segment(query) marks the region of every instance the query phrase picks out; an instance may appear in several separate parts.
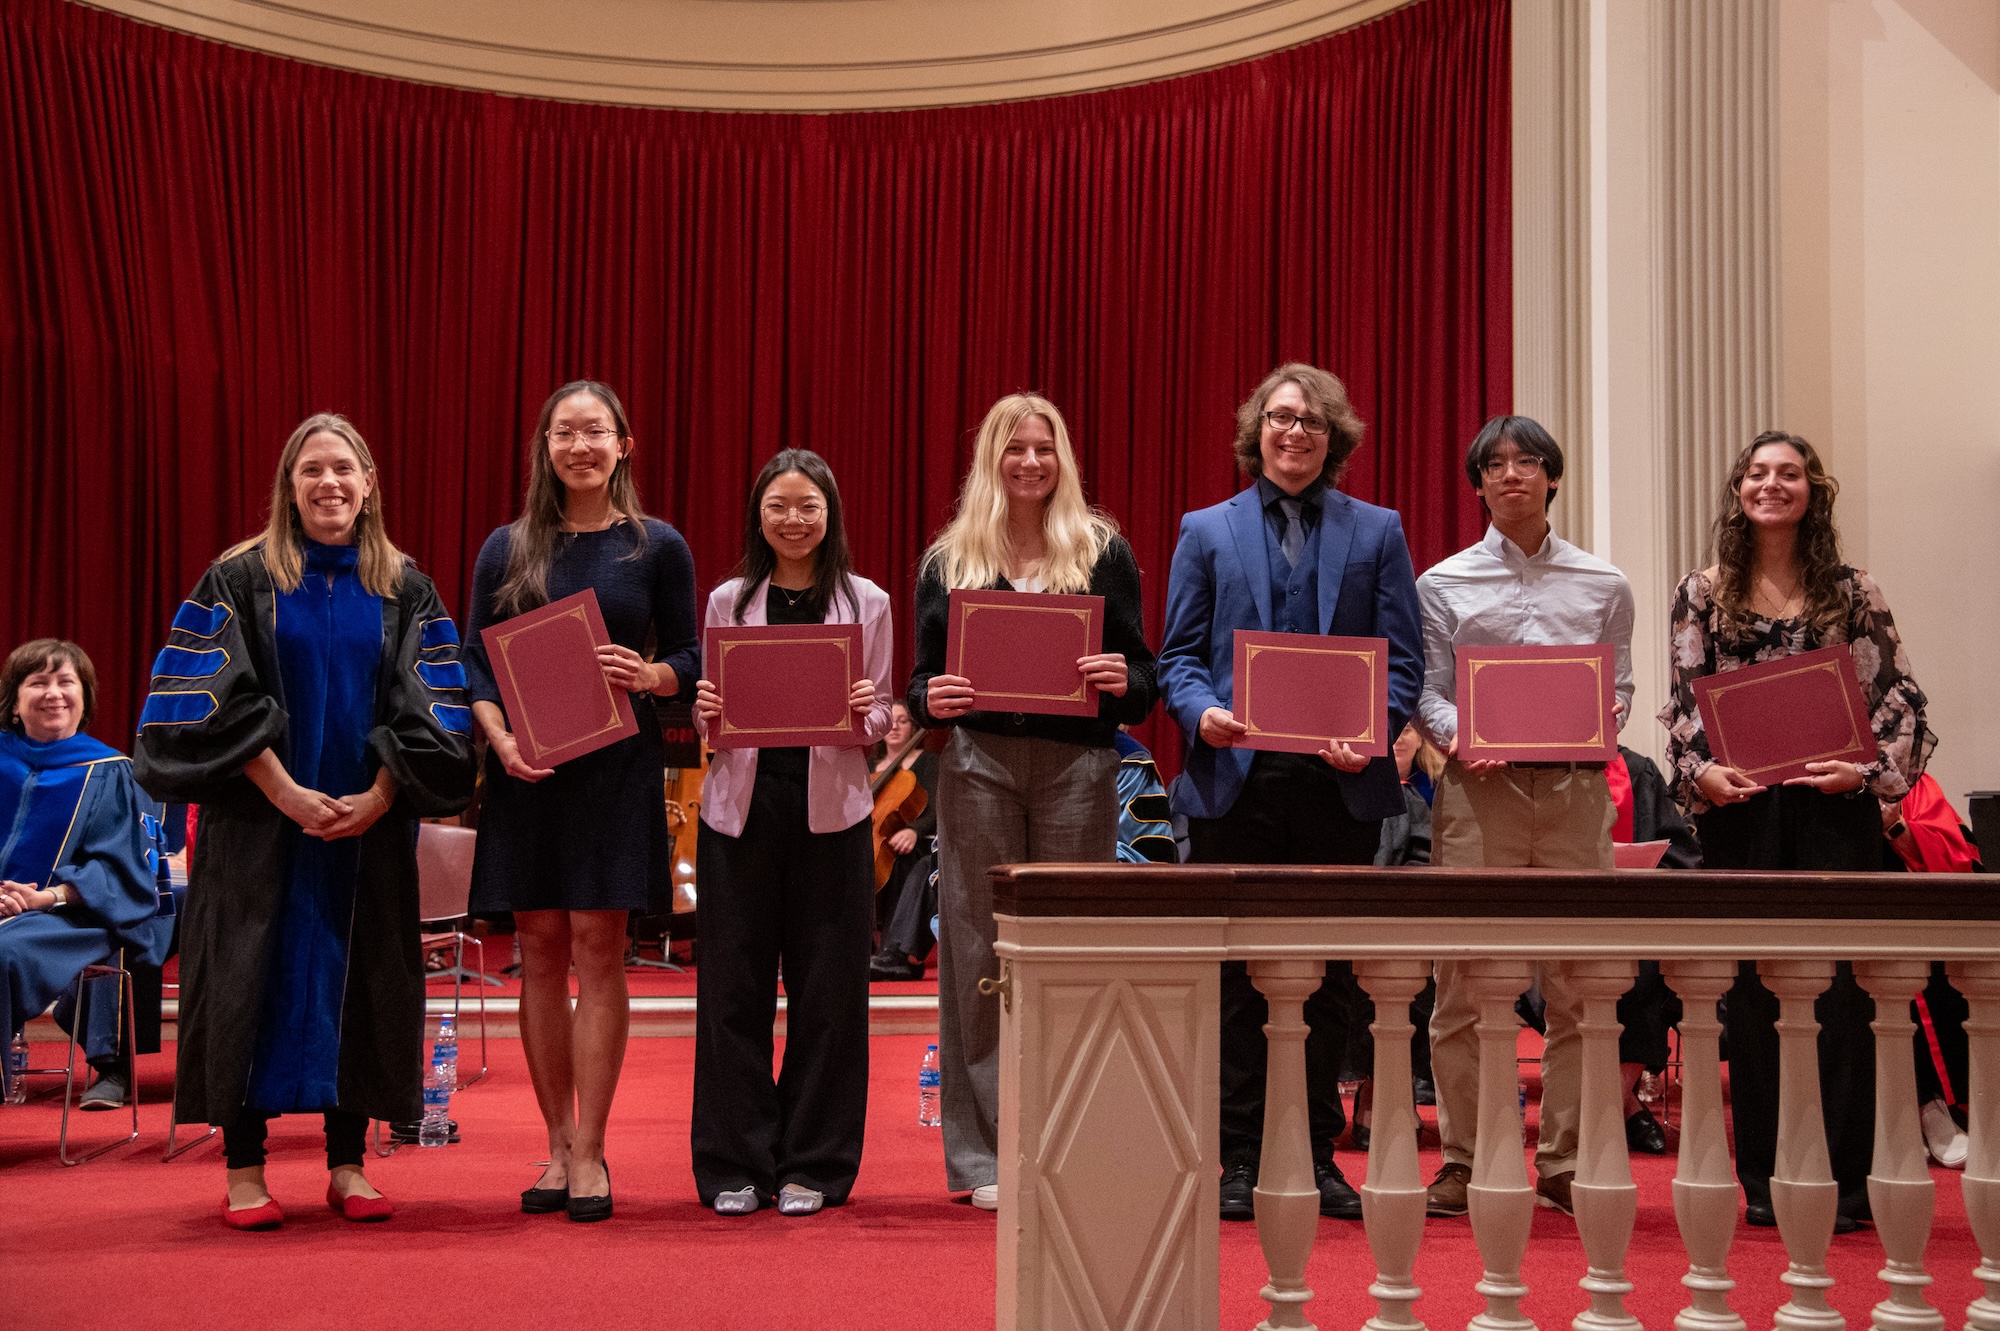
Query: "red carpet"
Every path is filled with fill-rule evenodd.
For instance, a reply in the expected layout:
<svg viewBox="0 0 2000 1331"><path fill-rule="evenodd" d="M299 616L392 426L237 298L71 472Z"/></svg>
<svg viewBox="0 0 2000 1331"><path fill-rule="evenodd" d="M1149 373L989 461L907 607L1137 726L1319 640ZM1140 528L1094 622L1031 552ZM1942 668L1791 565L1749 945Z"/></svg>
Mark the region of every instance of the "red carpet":
<svg viewBox="0 0 2000 1331"><path fill-rule="evenodd" d="M0 1107L0 1327L41 1329L100 1317L118 1328L254 1327L497 1328L636 1324L696 1328L956 1328L992 1325L993 1218L945 1196L937 1132L914 1124L915 1075L923 1037L875 1037L868 1151L851 1205L813 1218L716 1218L695 1203L687 1156L692 1040L634 1040L610 1133L619 1214L596 1227L519 1214L514 1195L533 1181L544 1146L516 1042L495 1042L493 1076L454 1099L465 1142L438 1151L409 1148L370 1164L370 1175L402 1210L387 1225L349 1225L326 1210L317 1118L287 1118L273 1125L270 1183L291 1217L283 1231L262 1235L227 1232L215 1215L224 1188L217 1142L162 1166L170 1056L146 1059L141 1141L77 1170L55 1164L58 1105L44 1078L28 1107ZM1672 1156L1634 1158L1642 1198L1629 1271L1639 1288L1629 1305L1646 1325L1664 1329L1684 1303L1682 1254L1671 1211ZM1471 1289L1479 1264L1467 1221L1430 1221L1418 1270L1418 1315L1434 1328L1461 1328L1481 1304ZM1584 1307L1582 1251L1569 1218L1538 1209L1528 1260L1526 1312L1545 1328L1559 1328ZM1319 1296L1308 1311L1322 1327L1353 1327L1374 1310L1364 1291L1374 1270L1360 1225L1325 1220L1309 1277ZM1970 1274L1977 1261L1955 1175L1938 1170L1939 1216L1929 1256L1932 1301L1954 1325L1979 1291ZM1784 1301L1784 1250L1776 1231L1740 1229L1732 1260L1736 1310L1757 1327ZM1857 1327L1882 1294L1880 1242L1866 1230L1833 1240L1834 1305ZM1251 1224L1223 1226L1223 1325L1247 1329L1261 1317L1262 1259ZM73 1117L86 1140L105 1140L119 1116ZM1338 1161L1358 1183L1364 1158L1342 1148ZM1434 1136L1423 1158L1427 1173L1437 1165ZM36 1063L50 1062L55 1046L37 1045Z"/></svg>

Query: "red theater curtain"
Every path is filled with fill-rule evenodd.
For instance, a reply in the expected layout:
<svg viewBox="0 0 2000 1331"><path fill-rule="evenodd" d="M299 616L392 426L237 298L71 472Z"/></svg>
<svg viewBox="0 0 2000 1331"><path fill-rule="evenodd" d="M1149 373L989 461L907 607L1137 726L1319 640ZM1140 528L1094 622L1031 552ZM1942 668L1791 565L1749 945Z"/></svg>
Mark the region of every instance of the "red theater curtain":
<svg viewBox="0 0 2000 1331"><path fill-rule="evenodd" d="M1107 93L975 108L824 116L684 113L504 98L364 77L207 43L57 0L15 0L0 9L0 419L7 512L0 627L9 643L40 633L75 637L95 656L104 679L95 733L123 748L164 626L207 559L260 525L278 445L308 411L346 412L377 450L390 529L462 613L477 545L518 503L523 437L550 388L584 374L620 389L634 418L643 497L689 536L704 588L726 576L740 546L744 486L778 446L817 448L840 476L858 566L908 609L915 558L949 512L976 424L997 394L1033 386L1063 407L1079 445L1087 492L1127 528L1144 569L1154 632L1180 513L1233 492L1232 409L1274 362L1299 357L1340 373L1370 429L1347 488L1402 510L1419 568L1476 536L1479 516L1455 460L1481 420L1510 401L1508 10L1505 0L1426 0L1351 32L1223 70ZM1179 765L1172 727L1151 732L1169 772Z"/></svg>

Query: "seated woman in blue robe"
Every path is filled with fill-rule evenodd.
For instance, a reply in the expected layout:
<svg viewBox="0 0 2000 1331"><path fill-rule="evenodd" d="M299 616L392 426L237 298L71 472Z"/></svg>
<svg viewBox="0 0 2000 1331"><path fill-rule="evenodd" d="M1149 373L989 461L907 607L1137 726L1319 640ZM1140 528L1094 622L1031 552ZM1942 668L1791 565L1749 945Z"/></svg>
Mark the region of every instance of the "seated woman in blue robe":
<svg viewBox="0 0 2000 1331"><path fill-rule="evenodd" d="M79 731L95 707L95 671L87 655L73 643L42 638L17 647L0 667L0 1039L10 1042L26 1022L73 992L82 969L126 949L128 964L160 964L169 943L172 919L159 913L158 859L153 836L158 811L133 780L131 760ZM113 990L84 1005L85 1049L101 1078L114 1077L119 1043L117 997ZM77 1020L64 1003L57 1017Z"/></svg>
<svg viewBox="0 0 2000 1331"><path fill-rule="evenodd" d="M470 799L473 771L457 633L431 582L387 540L375 465L363 438L344 417L320 413L299 424L278 458L267 528L211 565L178 611L156 662L133 753L139 778L153 796L202 806L180 926L181 978L175 1093L177 1120L222 1126L228 1179L222 1218L233 1229L274 1229L284 1216L263 1183L268 1120L284 1113L319 1112L327 1129L328 1205L348 1220L386 1220L394 1209L362 1174L367 1119L401 1122L420 1116L424 1001L415 846L416 820L458 812Z"/></svg>

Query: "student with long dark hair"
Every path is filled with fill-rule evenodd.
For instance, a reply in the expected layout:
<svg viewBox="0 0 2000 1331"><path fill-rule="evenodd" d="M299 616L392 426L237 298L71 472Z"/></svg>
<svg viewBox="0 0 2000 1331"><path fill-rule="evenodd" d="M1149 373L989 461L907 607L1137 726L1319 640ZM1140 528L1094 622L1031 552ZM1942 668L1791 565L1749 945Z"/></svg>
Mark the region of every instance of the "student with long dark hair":
<svg viewBox="0 0 2000 1331"><path fill-rule="evenodd" d="M624 966L627 913L671 911L671 838L666 825L663 740L652 707L637 706L638 734L549 770L529 765L511 731L481 638L482 629L587 588L595 591L612 644L599 648L599 664L612 686L645 698L689 696L698 671L693 560L685 542L671 526L644 514L632 474L633 434L617 394L601 383L584 380L563 385L546 400L528 442L528 488L521 516L488 536L476 563L466 656L473 709L490 745L470 901L475 914L513 913L522 955L521 1034L549 1142L550 1163L520 1200L526 1213L565 1211L575 1222L607 1219L613 1209L603 1141L630 1022ZM568 986L572 967L579 983L573 1013Z"/></svg>
<svg viewBox="0 0 2000 1331"><path fill-rule="evenodd" d="M702 913L691 1147L699 1196L720 1215L748 1214L774 1199L783 1215L808 1215L846 1201L861 1162L868 1084L867 988L873 921L872 807L865 750L890 728L892 641L890 599L876 585L852 572L838 488L826 461L807 449L785 449L768 462L749 491L739 568L708 599L706 626L860 623L865 676L853 684L849 705L865 722L853 745L718 750L705 780L696 860ZM787 1032L781 1072L771 1078L776 991L781 968L787 999ZM715 728L724 702L713 682L698 683L695 716L705 735Z"/></svg>
<svg viewBox="0 0 2000 1331"><path fill-rule="evenodd" d="M1705 865L1721 869L1878 871L1884 868L1881 803L1902 800L1922 775L1936 740L1925 720L1926 697L1917 685L1882 591L1867 573L1844 563L1833 513L1838 486L1808 441L1773 430L1757 436L1738 456L1726 481L1713 531L1715 563L1686 576L1675 599L1671 629L1672 697L1658 716L1669 732L1666 758L1679 802L1693 815ZM1835 761L1807 764L1809 774L1769 788L1713 759L1695 698L1695 679L1842 643L1848 644L1881 754L1867 766ZM1866 1182L1873 1151L1873 1002L1840 961L1833 982L1815 1003L1823 1109L1831 1168L1840 1191L1837 1231L1848 1232L1869 1216ZM1775 1163L1778 1104L1777 1000L1745 962L1725 1006L1738 1175L1751 1225L1775 1225L1769 1185Z"/></svg>

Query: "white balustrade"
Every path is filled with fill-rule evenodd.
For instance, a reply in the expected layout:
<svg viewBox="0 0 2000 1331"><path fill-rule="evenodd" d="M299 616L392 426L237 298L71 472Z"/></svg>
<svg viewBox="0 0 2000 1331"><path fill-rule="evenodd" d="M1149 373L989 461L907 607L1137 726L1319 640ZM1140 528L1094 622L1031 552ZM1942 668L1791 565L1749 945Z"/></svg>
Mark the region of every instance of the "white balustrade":
<svg viewBox="0 0 2000 1331"><path fill-rule="evenodd" d="M1872 1331L1940 1331L1925 1259L1936 1201L1917 1114L1908 1003L1941 959L1970 1004L1969 1153L1962 1185L1985 1293L1964 1314L1970 1331L2000 1331L2000 903L1971 881L1909 876L1063 866L996 870L997 949L1003 961L998 1327L1192 1331L1218 1325L1218 965L1241 959L1269 1004L1266 1118L1255 1212L1266 1268L1264 1329L1313 1327L1306 1271L1320 1223L1306 1108L1303 1005L1332 959L1347 959L1376 1007L1373 1130L1360 1198L1374 1269L1366 1331L1423 1331L1422 1292L1413 1281L1426 1213L1410 1084L1408 1007L1437 959L1456 962L1478 1004L1479 1130L1467 1199L1482 1269L1472 1286L1483 1302L1468 1331L1533 1331L1520 1305L1535 1196L1523 1157L1513 1005L1539 962L1560 961L1581 1007L1582 1085L1573 1205L1583 1251L1572 1331L1639 1331L1626 1264L1639 1202L1625 1147L1615 1008L1644 956L1683 999L1681 1137L1672 1200L1687 1267L1674 1331L1748 1331L1733 1308L1729 1256L1742 1201L1729 1152L1714 1003L1734 982L1737 958L1752 958L1779 1004L1779 1141L1770 1194L1789 1261L1777 1331L1838 1331L1846 1326L1825 1263L1839 1201L1822 1126L1814 1004L1843 958L1876 1003L1876 1139L1868 1190L1883 1261Z"/></svg>

